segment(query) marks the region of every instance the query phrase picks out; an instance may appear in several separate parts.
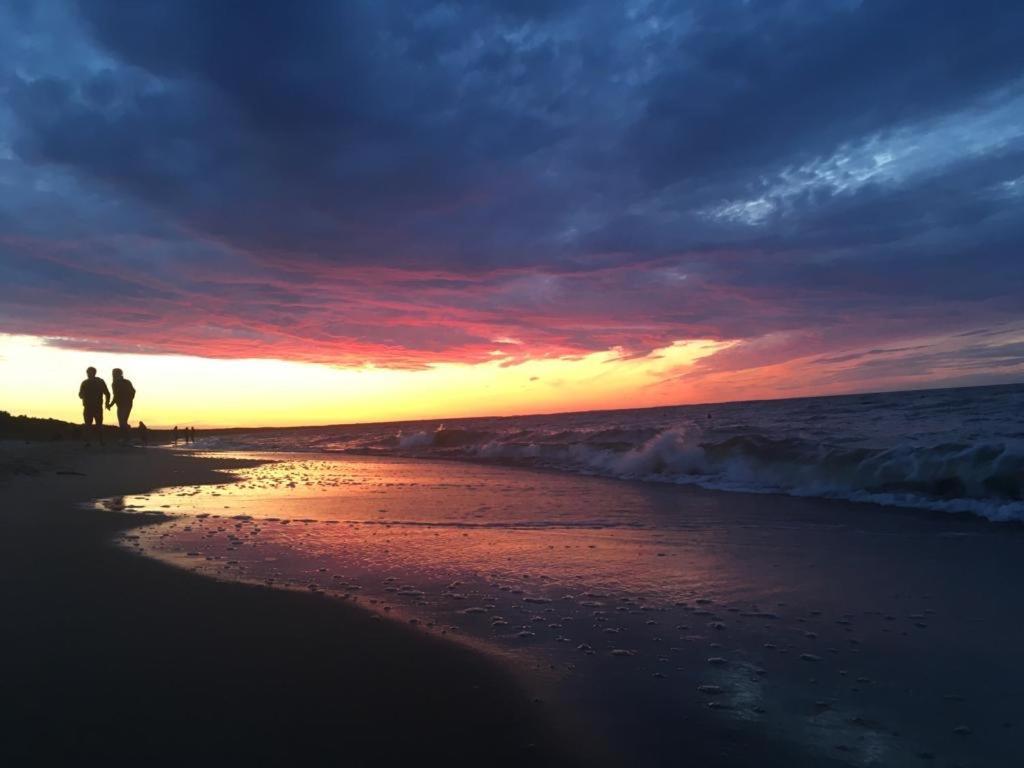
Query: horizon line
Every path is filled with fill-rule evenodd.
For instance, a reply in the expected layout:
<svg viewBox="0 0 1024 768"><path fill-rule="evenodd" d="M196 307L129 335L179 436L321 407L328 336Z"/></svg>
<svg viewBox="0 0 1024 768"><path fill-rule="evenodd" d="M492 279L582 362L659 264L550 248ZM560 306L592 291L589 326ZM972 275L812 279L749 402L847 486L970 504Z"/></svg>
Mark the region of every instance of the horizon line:
<svg viewBox="0 0 1024 768"><path fill-rule="evenodd" d="M1022 386L1024 381L1014 381L1001 383L945 386L941 385L916 387L908 389L886 389L812 395L772 397L699 402L629 408L606 408L560 411L547 411L502 415L477 415L450 417L426 417L414 419L352 422L340 422L301 425L213 426L180 422L175 425L146 426L151 430L163 430L172 431L176 428L196 428L209 432L319 429L431 422L462 421L478 419L516 419L545 416L554 417L558 416L636 411L648 411L679 408L707 407L724 405L834 398L966 389L979 389ZM35 418L73 424L78 424L51 417L10 414L12 418Z"/></svg>

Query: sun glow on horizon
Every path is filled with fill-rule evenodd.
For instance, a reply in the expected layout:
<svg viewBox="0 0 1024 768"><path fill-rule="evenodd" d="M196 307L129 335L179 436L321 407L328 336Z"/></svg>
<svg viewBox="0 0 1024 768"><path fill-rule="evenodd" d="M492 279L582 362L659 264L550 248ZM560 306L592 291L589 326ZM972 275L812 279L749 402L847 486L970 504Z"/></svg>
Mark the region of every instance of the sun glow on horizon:
<svg viewBox="0 0 1024 768"><path fill-rule="evenodd" d="M290 426L486 416L652 406L683 403L695 396L694 385L665 379L731 343L707 340L679 341L642 357L628 357L613 349L581 356L513 361L501 358L482 363L440 363L418 370L370 367L350 368L268 359L216 359L200 357L92 352L58 347L39 337L0 335L0 374L4 382L0 409L19 414L78 422L82 416L76 389L91 364L109 384L111 368L120 367L139 390L131 423L143 420L151 427L196 425L202 427Z"/></svg>

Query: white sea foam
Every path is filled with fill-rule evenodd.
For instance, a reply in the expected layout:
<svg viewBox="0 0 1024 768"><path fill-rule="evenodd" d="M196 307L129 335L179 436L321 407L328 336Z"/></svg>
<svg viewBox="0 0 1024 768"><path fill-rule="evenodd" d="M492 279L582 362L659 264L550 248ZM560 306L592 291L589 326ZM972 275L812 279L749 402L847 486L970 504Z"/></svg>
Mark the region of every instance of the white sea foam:
<svg viewBox="0 0 1024 768"><path fill-rule="evenodd" d="M994 521L1024 521L1024 386L1015 386L733 404L502 419L461 419L444 424L422 423L273 431L235 435L230 442L218 441L225 448L331 451L489 461L549 468L635 480L693 484L721 490L815 496L978 515Z"/></svg>
<svg viewBox="0 0 1024 768"><path fill-rule="evenodd" d="M398 449L404 451L414 450L430 446L433 441L433 435L423 431L407 434L399 433L397 439Z"/></svg>

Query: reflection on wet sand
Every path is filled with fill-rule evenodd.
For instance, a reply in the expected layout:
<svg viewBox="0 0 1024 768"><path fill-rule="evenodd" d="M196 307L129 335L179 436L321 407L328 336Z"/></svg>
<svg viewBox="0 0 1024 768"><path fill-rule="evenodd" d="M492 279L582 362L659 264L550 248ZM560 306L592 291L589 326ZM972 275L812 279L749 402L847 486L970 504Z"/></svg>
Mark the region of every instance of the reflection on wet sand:
<svg viewBox="0 0 1024 768"><path fill-rule="evenodd" d="M854 764L915 764L928 755L976 758L982 747L974 731L989 728L983 749L991 766L1013 753L1012 727L994 727L1002 712L1019 702L995 656L963 671L946 663L979 651L977 626L965 632L965 610L982 624L995 616L967 591L978 587L949 579L948 568L987 535L978 525L909 518L892 511L844 517L841 505L715 493L479 465L385 459L319 459L306 456L244 470L238 483L172 489L146 497L102 501L107 508L165 513L171 519L130 534L125 543L143 552L215 577L307 590L357 602L380 613L506 655L524 672L542 672L544 693L586 711L586 717L620 734L623 752L649 760L673 757L678 722L713 717L734 727L755 727L823 760ZM1009 559L1018 543L1004 538L994 556ZM1019 622L1006 629L1008 640L1021 637Z"/></svg>

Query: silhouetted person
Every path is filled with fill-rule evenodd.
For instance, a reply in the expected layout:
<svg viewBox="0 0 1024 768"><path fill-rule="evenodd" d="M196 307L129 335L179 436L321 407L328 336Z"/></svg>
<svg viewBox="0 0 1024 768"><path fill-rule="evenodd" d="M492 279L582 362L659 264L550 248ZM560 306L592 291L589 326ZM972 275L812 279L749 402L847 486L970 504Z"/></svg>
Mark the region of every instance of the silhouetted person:
<svg viewBox="0 0 1024 768"><path fill-rule="evenodd" d="M107 409L117 404L117 416L122 438L127 439L130 433L129 418L136 392L131 382L124 378L121 368L115 368L112 372L112 383L113 397L108 404Z"/></svg>
<svg viewBox="0 0 1024 768"><path fill-rule="evenodd" d="M190 427L189 433L190 439L190 443L194 445L195 439L195 427L193 426L194 427Z"/></svg>
<svg viewBox="0 0 1024 768"><path fill-rule="evenodd" d="M87 429L92 425L101 445L103 443L102 429L103 421L103 408L110 405L110 393L105 382L96 376L96 369L90 366L87 370L87 377L80 385L79 396L83 404L83 420Z"/></svg>
<svg viewBox="0 0 1024 768"><path fill-rule="evenodd" d="M148 445L148 429L144 422L140 420L138 428L139 434L141 441L144 445Z"/></svg>
<svg viewBox="0 0 1024 768"><path fill-rule="evenodd" d="M178 427L174 425L172 435L173 433L173 441L174 445L178 445Z"/></svg>

